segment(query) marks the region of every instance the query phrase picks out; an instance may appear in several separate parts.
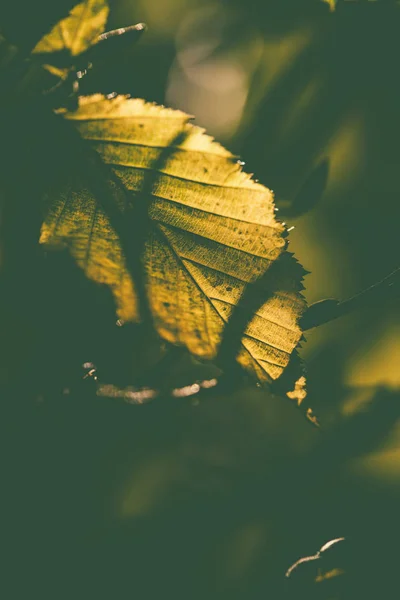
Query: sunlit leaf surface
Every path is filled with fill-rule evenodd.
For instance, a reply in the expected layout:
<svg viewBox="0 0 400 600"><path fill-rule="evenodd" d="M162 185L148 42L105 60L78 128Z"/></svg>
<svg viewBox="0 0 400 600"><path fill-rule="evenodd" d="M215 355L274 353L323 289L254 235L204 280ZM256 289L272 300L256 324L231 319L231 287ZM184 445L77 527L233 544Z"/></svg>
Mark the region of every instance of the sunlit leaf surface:
<svg viewBox="0 0 400 600"><path fill-rule="evenodd" d="M286 250L285 226L275 220L273 197L270 190L252 180L233 155L192 124L186 114L122 96L109 98L98 95L81 98L77 111L62 113L78 130L107 165L108 192L131 236L144 237L142 246L146 296L155 329L164 340L185 346L194 356L209 359L215 357L225 328L231 316L246 310L246 302L253 307L244 325L238 356L239 362L261 380L276 379L283 371L302 334L298 321L305 308L305 302L301 295L303 269ZM114 294L120 319L139 322L142 317L136 282L123 257L118 228L111 225L107 210L90 183L78 181L64 189L59 197L52 197L40 241L54 245L66 243L77 262L92 280L110 285ZM100 173L95 185L102 186ZM234 311L240 299L241 309Z"/></svg>
<svg viewBox="0 0 400 600"><path fill-rule="evenodd" d="M73 8L68 16L55 25L51 31L37 44L33 52L36 53L50 53L68 50L72 56L76 56L89 48L97 39L100 34L104 31L109 11L107 0L86 0Z"/></svg>

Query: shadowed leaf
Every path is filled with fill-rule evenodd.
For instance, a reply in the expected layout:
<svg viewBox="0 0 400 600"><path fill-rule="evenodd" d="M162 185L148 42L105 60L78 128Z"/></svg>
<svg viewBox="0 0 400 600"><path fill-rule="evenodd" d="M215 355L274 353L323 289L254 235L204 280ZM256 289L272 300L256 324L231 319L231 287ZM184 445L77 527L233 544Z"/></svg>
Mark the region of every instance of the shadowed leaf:
<svg viewBox="0 0 400 600"><path fill-rule="evenodd" d="M80 107L74 112L64 112L64 117L69 120L108 166L106 173L114 204L113 211L120 217L110 221L109 214L93 192L89 183L78 179L56 199L51 198L40 241L53 245L68 244L71 252L88 277L111 287L118 307L118 316L125 321L140 322L143 318L137 295L136 281L132 281L132 269L128 269L129 253L121 247L121 230L127 236L145 238L141 248L146 292L154 327L161 337L169 342L186 346L193 356L209 359L216 356L225 326L248 284L260 281L273 262L286 251L285 228L275 220L272 192L245 174L234 156L189 122L189 117L183 113L120 96L110 99L98 95L80 99ZM301 295L303 268L295 261L284 261L281 269L271 273L265 292L265 298L249 321L241 338L238 361L261 381L270 381L279 377L289 362L290 356L302 336L298 321L305 308L305 302Z"/></svg>

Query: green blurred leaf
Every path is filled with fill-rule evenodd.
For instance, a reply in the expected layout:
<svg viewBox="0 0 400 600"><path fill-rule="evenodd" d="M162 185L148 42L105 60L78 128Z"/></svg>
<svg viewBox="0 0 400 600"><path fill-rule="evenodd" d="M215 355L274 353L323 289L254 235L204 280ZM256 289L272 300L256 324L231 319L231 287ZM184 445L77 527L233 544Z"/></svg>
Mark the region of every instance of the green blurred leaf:
<svg viewBox="0 0 400 600"><path fill-rule="evenodd" d="M305 181L296 195L292 203L287 208L281 207L280 210L285 217L294 218L302 216L312 210L320 201L325 191L328 180L329 172L329 160L325 159L320 164L315 167Z"/></svg>

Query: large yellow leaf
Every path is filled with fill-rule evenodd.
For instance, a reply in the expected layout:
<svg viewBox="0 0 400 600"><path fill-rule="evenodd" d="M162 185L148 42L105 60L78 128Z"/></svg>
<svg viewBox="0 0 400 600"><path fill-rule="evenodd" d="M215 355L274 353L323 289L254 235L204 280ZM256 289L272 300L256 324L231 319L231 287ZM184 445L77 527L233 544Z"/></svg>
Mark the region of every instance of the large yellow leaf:
<svg viewBox="0 0 400 600"><path fill-rule="evenodd" d="M111 98L97 95L81 98L76 112L63 113L108 166L109 181L117 176L110 189L115 189L115 206L127 224L137 208L145 206L148 225L142 250L146 293L155 328L164 340L187 347L195 357L215 358L226 325L240 299L244 312L249 285L259 300L241 339L240 362L262 381L276 379L282 373L302 335L298 322L306 304L301 295L303 269L286 250L285 226L275 220L273 193L243 172L239 160L192 123L184 113L122 96ZM58 198L51 198L40 242L53 245L67 243L73 256L89 278L111 286L121 320L140 321L136 286L125 263L119 237L110 222L109 214L90 184L79 182L68 186ZM132 236L138 235L137 224L132 222ZM116 186L128 190L128 194L118 193Z"/></svg>
<svg viewBox="0 0 400 600"><path fill-rule="evenodd" d="M68 50L72 56L77 56L89 48L92 44L96 42L99 35L104 31L108 16L109 11L108 2L105 0L86 0L73 8L68 16L55 25L51 31L39 41L33 51L35 53L51 53L59 51Z"/></svg>

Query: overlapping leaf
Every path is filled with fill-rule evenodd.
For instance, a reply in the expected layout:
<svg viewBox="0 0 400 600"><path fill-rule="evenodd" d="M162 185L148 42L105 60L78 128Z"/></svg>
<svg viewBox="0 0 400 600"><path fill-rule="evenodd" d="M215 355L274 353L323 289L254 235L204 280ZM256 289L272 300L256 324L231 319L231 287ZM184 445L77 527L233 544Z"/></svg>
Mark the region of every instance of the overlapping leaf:
<svg viewBox="0 0 400 600"><path fill-rule="evenodd" d="M286 250L285 227L275 219L273 196L270 190L255 182L244 172L236 158L190 122L186 114L122 96L111 99L97 95L81 99L77 111L63 113L106 165L116 208L128 224L138 207L145 207L147 228L142 250L146 293L155 328L164 340L186 346L193 355L204 358L215 358L225 328L240 300L241 310L246 310L247 286L253 287L259 300L242 336L238 360L261 380L276 379L282 373L302 335L298 322L306 304L301 295L303 270ZM80 182L66 188L58 198L51 198L40 241L53 245L67 243L77 262L91 279L108 284L114 293L120 319L140 321L135 282L127 268L118 234L110 221L110 216L90 185ZM132 236L138 235L138 223L132 222Z"/></svg>

